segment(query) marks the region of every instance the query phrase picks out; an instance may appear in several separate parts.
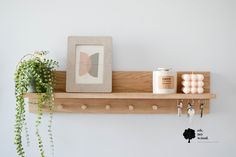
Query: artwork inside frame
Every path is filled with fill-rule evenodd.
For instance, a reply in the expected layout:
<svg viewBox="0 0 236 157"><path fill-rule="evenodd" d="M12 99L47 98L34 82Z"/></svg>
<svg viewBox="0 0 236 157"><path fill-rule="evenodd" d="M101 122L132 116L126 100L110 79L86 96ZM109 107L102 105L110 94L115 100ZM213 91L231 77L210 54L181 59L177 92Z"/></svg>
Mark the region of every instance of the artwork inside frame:
<svg viewBox="0 0 236 157"><path fill-rule="evenodd" d="M107 36L93 37L70 36L68 39L68 51L66 83L66 91L69 92L112 92L112 38Z"/></svg>

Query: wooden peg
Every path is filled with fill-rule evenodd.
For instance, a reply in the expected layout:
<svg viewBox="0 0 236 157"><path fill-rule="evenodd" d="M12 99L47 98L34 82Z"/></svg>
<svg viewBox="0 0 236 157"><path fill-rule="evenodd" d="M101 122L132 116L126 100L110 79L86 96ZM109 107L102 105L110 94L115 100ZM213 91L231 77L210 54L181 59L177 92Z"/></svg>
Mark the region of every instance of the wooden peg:
<svg viewBox="0 0 236 157"><path fill-rule="evenodd" d="M128 108L130 111L134 110L134 106L133 105L129 105Z"/></svg>
<svg viewBox="0 0 236 157"><path fill-rule="evenodd" d="M106 105L105 108L106 110L110 110L111 106L112 105Z"/></svg>
<svg viewBox="0 0 236 157"><path fill-rule="evenodd" d="M153 105L152 108L153 110L157 110L158 108L158 106L157 105Z"/></svg>
<svg viewBox="0 0 236 157"><path fill-rule="evenodd" d="M87 106L86 105L82 105L81 108L83 110L87 109Z"/></svg>
<svg viewBox="0 0 236 157"><path fill-rule="evenodd" d="M58 111L59 110L63 109L63 105L62 104L58 104L57 107Z"/></svg>

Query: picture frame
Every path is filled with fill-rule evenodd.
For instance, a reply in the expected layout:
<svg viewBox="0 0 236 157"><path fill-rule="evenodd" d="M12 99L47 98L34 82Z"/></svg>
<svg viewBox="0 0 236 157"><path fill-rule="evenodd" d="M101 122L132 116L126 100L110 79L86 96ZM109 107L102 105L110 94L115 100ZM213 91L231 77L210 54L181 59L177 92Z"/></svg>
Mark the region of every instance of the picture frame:
<svg viewBox="0 0 236 157"><path fill-rule="evenodd" d="M66 91L69 92L112 92L112 37L108 36L68 36L68 51L67 62L66 85Z"/></svg>

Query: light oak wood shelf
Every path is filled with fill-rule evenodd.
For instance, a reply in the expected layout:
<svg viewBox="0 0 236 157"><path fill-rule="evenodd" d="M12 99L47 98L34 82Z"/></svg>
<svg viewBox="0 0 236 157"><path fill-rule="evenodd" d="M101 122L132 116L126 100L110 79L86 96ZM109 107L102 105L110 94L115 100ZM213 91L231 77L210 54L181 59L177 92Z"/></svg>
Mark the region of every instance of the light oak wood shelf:
<svg viewBox="0 0 236 157"><path fill-rule="evenodd" d="M184 73L193 73L191 72L177 72L177 80L178 84L177 91L178 94L152 94L152 71L113 71L112 76L112 93L66 93L66 71L55 71L57 85L54 89L54 106L54 112L81 113L103 113L134 114L177 114L177 102L183 99L183 113L187 112L187 106L189 102L194 102L193 106L196 112L196 113L200 113L200 104L204 102L204 114L209 113L210 107L210 100L216 98L216 95L210 92L210 72L195 72L204 75L204 94L182 94L181 91L182 86L181 85L181 75ZM28 93L24 96L29 99L29 112L37 112L38 93ZM44 113L49 111L46 103L43 108Z"/></svg>
<svg viewBox="0 0 236 157"><path fill-rule="evenodd" d="M217 96L214 94L207 93L201 94L162 94L144 93L126 93L122 92L124 93L54 93L54 98L57 99L179 99L177 100L186 99L209 99L213 99ZM38 97L38 94L34 93L28 93L24 96L27 98L32 98L34 99Z"/></svg>

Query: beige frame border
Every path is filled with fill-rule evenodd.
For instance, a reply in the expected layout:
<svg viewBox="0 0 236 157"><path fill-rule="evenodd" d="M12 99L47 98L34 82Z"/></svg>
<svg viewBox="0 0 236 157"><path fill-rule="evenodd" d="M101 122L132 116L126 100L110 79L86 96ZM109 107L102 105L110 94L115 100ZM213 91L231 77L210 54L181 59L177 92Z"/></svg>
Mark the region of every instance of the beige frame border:
<svg viewBox="0 0 236 157"><path fill-rule="evenodd" d="M68 39L68 47L67 62L66 83L66 92L112 92L112 37L108 36L69 36ZM104 62L103 66L104 70L103 84L76 84L75 77L75 70L76 56L75 58L76 50L76 46L78 45L103 45L104 47Z"/></svg>

